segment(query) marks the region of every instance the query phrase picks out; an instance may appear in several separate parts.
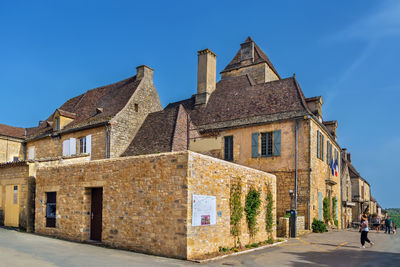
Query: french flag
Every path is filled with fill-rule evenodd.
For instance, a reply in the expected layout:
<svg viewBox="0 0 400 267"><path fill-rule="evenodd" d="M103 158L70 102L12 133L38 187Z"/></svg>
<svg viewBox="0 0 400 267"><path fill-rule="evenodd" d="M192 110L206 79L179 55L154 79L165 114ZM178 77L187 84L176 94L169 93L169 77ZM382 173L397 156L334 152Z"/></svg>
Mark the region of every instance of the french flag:
<svg viewBox="0 0 400 267"><path fill-rule="evenodd" d="M339 173L338 166L338 162L339 161L335 160L334 167L334 175L337 176L338 176L338 171Z"/></svg>

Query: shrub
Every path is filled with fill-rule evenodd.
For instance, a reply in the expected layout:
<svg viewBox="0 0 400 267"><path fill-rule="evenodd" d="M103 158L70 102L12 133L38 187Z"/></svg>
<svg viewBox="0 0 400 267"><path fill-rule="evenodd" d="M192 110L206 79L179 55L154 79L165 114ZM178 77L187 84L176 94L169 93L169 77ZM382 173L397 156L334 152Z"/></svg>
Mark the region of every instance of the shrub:
<svg viewBox="0 0 400 267"><path fill-rule="evenodd" d="M268 244L273 244L274 243L274 239L270 238L265 242Z"/></svg>
<svg viewBox="0 0 400 267"><path fill-rule="evenodd" d="M265 225L266 231L269 235L271 235L273 228L273 220L274 222L273 213L273 195L268 185L267 189L268 188L266 199L267 204L266 205Z"/></svg>
<svg viewBox="0 0 400 267"><path fill-rule="evenodd" d="M257 243L252 243L250 246L254 248L259 247L259 244Z"/></svg>
<svg viewBox="0 0 400 267"><path fill-rule="evenodd" d="M327 223L331 220L330 215L330 203L328 198L326 196L323 201L323 215L325 223Z"/></svg>
<svg viewBox="0 0 400 267"><path fill-rule="evenodd" d="M250 235L252 237L256 234L257 230L257 216L259 215L260 211L260 207L261 203L260 194L256 189L252 188L251 188L246 196L245 207L244 209L246 214L246 218Z"/></svg>
<svg viewBox="0 0 400 267"><path fill-rule="evenodd" d="M290 218L291 216L291 214L290 213L286 213L284 217L285 218Z"/></svg>
<svg viewBox="0 0 400 267"><path fill-rule="evenodd" d="M240 234L240 222L243 216L243 209L241 201L242 193L241 180L242 179L238 178L236 184L232 184L230 190L230 209L231 215L230 219L231 229L231 233L234 237L235 246L237 246L240 242L239 236Z"/></svg>
<svg viewBox="0 0 400 267"><path fill-rule="evenodd" d="M316 219L315 217L312 224L312 228L313 232L319 233L326 232L326 226L324 222Z"/></svg>
<svg viewBox="0 0 400 267"><path fill-rule="evenodd" d="M335 226L338 227L338 220L336 218L334 221Z"/></svg>
<svg viewBox="0 0 400 267"><path fill-rule="evenodd" d="M332 218L334 221L337 220L336 207L337 203L337 199L338 198L334 197L332 199Z"/></svg>

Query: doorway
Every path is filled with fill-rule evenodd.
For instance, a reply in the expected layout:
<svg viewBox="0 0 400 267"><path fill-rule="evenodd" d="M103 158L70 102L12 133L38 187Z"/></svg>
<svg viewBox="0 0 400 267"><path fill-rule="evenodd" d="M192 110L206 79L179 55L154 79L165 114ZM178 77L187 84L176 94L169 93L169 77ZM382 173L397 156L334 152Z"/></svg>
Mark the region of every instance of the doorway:
<svg viewBox="0 0 400 267"><path fill-rule="evenodd" d="M5 200L5 209L4 213L5 217L4 220L4 224L5 226L18 227L19 225L19 186L17 185L8 185L4 188L6 189Z"/></svg>
<svg viewBox="0 0 400 267"><path fill-rule="evenodd" d="M90 226L90 239L96 241L101 241L102 231L102 212L103 192L103 188L92 188L91 197L91 212L90 217L91 215Z"/></svg>

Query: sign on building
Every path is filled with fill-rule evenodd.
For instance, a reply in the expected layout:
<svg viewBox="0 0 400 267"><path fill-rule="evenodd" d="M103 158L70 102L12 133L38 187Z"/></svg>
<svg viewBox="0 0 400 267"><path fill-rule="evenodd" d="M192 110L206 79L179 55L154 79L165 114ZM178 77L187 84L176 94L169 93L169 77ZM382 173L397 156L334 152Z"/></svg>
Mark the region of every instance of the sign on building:
<svg viewBox="0 0 400 267"><path fill-rule="evenodd" d="M200 195L193 195L192 206L192 226L216 225L216 197L214 196Z"/></svg>

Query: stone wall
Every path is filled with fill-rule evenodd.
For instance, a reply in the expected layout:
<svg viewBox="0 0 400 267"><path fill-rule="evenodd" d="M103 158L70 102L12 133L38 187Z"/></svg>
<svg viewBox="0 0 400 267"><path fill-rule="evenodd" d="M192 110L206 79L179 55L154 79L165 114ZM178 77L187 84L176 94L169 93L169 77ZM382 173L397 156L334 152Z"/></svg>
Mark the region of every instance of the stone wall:
<svg viewBox="0 0 400 267"><path fill-rule="evenodd" d="M5 137L0 136L0 163L13 161L14 157L18 157L20 160L24 160L24 155L22 141L17 139Z"/></svg>
<svg viewBox="0 0 400 267"><path fill-rule="evenodd" d="M251 65L246 67L240 67L242 68L232 70L228 72L222 72L221 75L221 79L226 79L226 78L238 76L247 74L252 78L254 82L258 84L272 81L277 80L279 79L275 73L271 70L267 64L263 62L255 65Z"/></svg>
<svg viewBox="0 0 400 267"><path fill-rule="evenodd" d="M274 175L259 171L221 160L195 153L189 153L188 202L188 212L187 216L188 226L187 232L188 252L188 258L195 258L201 255L217 251L219 247L234 247L234 238L230 233L230 190L231 184L240 178L242 185L242 205L244 206L246 196L251 187L257 189L261 194L261 202L260 213L258 216L257 225L258 231L254 237L250 237L245 217L245 212L241 222L240 233L240 240L243 245L267 240L269 236L265 229L265 219L266 195L268 188L273 194L273 201L275 207L276 199L276 179ZM193 194L217 196L217 210L220 215L217 215L217 224L209 226L192 226L192 207L191 203ZM276 237L275 218L274 220L273 232L271 234L272 239ZM276 216L276 211L274 207L274 219Z"/></svg>
<svg viewBox="0 0 400 267"><path fill-rule="evenodd" d="M33 232L33 221L34 217L33 212L34 198L35 186L35 182L34 178L28 176L29 172L29 165L23 162L19 162L17 163L12 163L0 165L0 225L4 225L5 212L6 190L6 186L18 186L19 225L17 226L21 229L29 232Z"/></svg>
<svg viewBox="0 0 400 267"><path fill-rule="evenodd" d="M126 150L149 113L156 112L162 110L160 99L153 83L153 70L145 66L138 67L136 77L140 83L135 91L125 106L111 121L110 150L110 157L113 158L118 157Z"/></svg>
<svg viewBox="0 0 400 267"><path fill-rule="evenodd" d="M234 242L230 235L229 202L230 178L242 176L245 190L251 185L261 189L267 182L275 193L275 176L191 152L184 151L151 155L92 161L85 163L39 168L37 172L36 203L36 232L73 240L84 241L90 239L90 214L91 188L103 187L103 217L102 242L111 246L129 249L141 252L180 258L192 258L207 252L217 251L219 246L231 246ZM217 199L217 210L222 212L222 216L217 218L217 225L195 227L191 226L191 202L193 194L215 195ZM45 222L46 192L57 192L57 209L56 228L47 228ZM254 240L266 240L262 212L259 217L259 232ZM242 236L243 242L249 242L243 219Z"/></svg>
<svg viewBox="0 0 400 267"><path fill-rule="evenodd" d="M63 141L72 138L76 138L76 150L79 154L79 138L91 135L92 142L91 147L92 152L91 157L92 160L105 158L106 144L106 131L105 126L98 127L64 134L61 135L61 138L57 137L46 137L38 140L32 141L27 141L27 154L30 147L34 147L35 153L35 159L51 158L58 157L62 156L63 145Z"/></svg>

